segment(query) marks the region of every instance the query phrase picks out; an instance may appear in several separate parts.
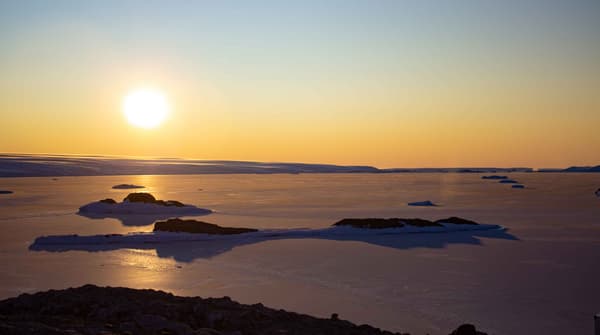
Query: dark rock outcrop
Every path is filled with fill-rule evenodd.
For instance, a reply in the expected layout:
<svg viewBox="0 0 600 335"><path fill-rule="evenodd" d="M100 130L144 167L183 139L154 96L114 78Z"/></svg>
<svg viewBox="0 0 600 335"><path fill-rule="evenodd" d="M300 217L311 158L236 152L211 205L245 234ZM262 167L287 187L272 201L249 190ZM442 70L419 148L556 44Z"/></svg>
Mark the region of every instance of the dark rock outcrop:
<svg viewBox="0 0 600 335"><path fill-rule="evenodd" d="M478 223L473 221L458 217L449 217L449 218L437 220L436 223L444 223L459 224L474 225L478 225Z"/></svg>
<svg viewBox="0 0 600 335"><path fill-rule="evenodd" d="M500 180L499 183L515 184L519 182L516 181L511 179L502 179L504 180Z"/></svg>
<svg viewBox="0 0 600 335"><path fill-rule="evenodd" d="M479 223L458 217L451 217L449 218L433 221L417 218L345 218L335 223L334 226L348 226L356 228L373 229L396 228L404 227L405 225L419 227L443 227L442 223L478 225Z"/></svg>
<svg viewBox="0 0 600 335"><path fill-rule="evenodd" d="M185 205L179 201L171 200L157 200L152 194L143 192L137 193L130 193L123 199L124 203L125 201L134 203L137 202L155 204L165 206L185 207Z"/></svg>
<svg viewBox="0 0 600 335"><path fill-rule="evenodd" d="M178 218L170 219L166 221L157 221L154 226L154 231L176 232L197 233L206 234L229 235L253 232L257 232L257 229L249 228L223 227L218 225L196 220L184 220Z"/></svg>
<svg viewBox="0 0 600 335"><path fill-rule="evenodd" d="M112 186L112 189L132 189L145 188L145 186L130 184L120 184Z"/></svg>
<svg viewBox="0 0 600 335"><path fill-rule="evenodd" d="M487 335L487 333L482 333L484 332L477 331L475 326L471 324L464 324L460 326L450 334L448 335Z"/></svg>
<svg viewBox="0 0 600 335"><path fill-rule="evenodd" d="M250 335L293 334L297 335L314 334L393 335L393 333L366 325L358 326L350 322L336 318L324 319L265 307L261 304L245 305L236 302L227 297L219 298L181 297L155 290L140 290L125 288L98 287L93 285L86 285L81 287L22 295L18 297L0 301L0 333L9 335L14 334L126 334L153 335L157 334L204 335L246 334ZM470 333L456 333L461 335Z"/></svg>
<svg viewBox="0 0 600 335"><path fill-rule="evenodd" d="M124 201L133 202L154 203L158 200L152 195L153 194L142 192L138 192L140 193L131 193L126 196L123 200Z"/></svg>
<svg viewBox="0 0 600 335"><path fill-rule="evenodd" d="M437 206L436 204L429 200L425 200L427 201L423 201L411 202L407 203L407 205L412 206L426 206L424 207L431 206Z"/></svg>
<svg viewBox="0 0 600 335"><path fill-rule="evenodd" d="M409 219L401 218L345 218L335 223L334 226L350 226L356 228L376 229L393 228L399 228L408 225L420 227L435 226L442 226L431 221L422 219L414 218Z"/></svg>
<svg viewBox="0 0 600 335"><path fill-rule="evenodd" d="M508 177L507 176L495 175L486 175L488 176L483 176L480 178L484 179L499 180L508 179Z"/></svg>
<svg viewBox="0 0 600 335"><path fill-rule="evenodd" d="M13 192L14 191L6 190L0 190L0 194L12 194Z"/></svg>

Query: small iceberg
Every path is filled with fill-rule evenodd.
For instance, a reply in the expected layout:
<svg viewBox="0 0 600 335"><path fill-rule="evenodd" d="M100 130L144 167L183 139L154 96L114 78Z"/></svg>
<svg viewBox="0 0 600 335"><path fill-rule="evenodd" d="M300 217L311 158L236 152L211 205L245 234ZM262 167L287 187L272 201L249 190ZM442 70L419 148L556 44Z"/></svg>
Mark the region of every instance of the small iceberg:
<svg viewBox="0 0 600 335"><path fill-rule="evenodd" d="M525 186L521 184L516 184L512 185L512 188L518 189L522 189L526 187Z"/></svg>
<svg viewBox="0 0 600 335"><path fill-rule="evenodd" d="M499 183L508 184L518 184L518 182L514 180L510 179L503 179L505 180L500 180Z"/></svg>
<svg viewBox="0 0 600 335"><path fill-rule="evenodd" d="M482 176L481 179L501 180L508 179L508 177L507 176L495 175L488 175L486 176Z"/></svg>
<svg viewBox="0 0 600 335"><path fill-rule="evenodd" d="M409 206L438 206L438 205L428 200L424 201L410 202L406 204Z"/></svg>
<svg viewBox="0 0 600 335"><path fill-rule="evenodd" d="M145 188L145 186L130 184L120 184L112 186L112 189L136 189Z"/></svg>
<svg viewBox="0 0 600 335"><path fill-rule="evenodd" d="M149 193L131 193L120 203L112 199L105 199L87 204L79 208L79 213L106 214L141 215L158 214L167 214L175 216L184 215L200 215L212 213L210 209L199 208L193 205L186 204L173 200L158 200Z"/></svg>
<svg viewBox="0 0 600 335"><path fill-rule="evenodd" d="M15 192L8 190L0 190L0 194L12 194Z"/></svg>

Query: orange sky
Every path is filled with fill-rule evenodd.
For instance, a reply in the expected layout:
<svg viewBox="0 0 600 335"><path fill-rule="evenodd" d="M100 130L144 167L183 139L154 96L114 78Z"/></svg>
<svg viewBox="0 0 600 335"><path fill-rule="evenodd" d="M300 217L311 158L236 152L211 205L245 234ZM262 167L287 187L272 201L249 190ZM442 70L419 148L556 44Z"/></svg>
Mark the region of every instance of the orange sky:
<svg viewBox="0 0 600 335"><path fill-rule="evenodd" d="M421 4L417 2L378 2L379 7L358 1L336 7L318 2L298 4L242 5L232 9L223 4L182 3L168 8L156 3L135 10L117 2L71 6L57 2L40 14L42 4L0 4L0 10L0 152L90 154L375 165L379 167L504 166L557 167L600 164L600 75L599 6L585 2L560 5L534 1L518 9L509 4ZM149 85L163 91L172 109L166 121L155 129L139 129L128 123L121 110L122 99L135 88Z"/></svg>

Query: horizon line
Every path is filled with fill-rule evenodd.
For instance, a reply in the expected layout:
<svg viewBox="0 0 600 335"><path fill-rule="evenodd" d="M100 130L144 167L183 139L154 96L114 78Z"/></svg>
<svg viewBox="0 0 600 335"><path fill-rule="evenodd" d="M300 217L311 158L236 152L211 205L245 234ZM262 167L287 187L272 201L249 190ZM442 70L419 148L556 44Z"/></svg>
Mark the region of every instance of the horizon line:
<svg viewBox="0 0 600 335"><path fill-rule="evenodd" d="M399 169L409 170L414 169L531 169L535 171L542 170L566 169L572 167L592 167L599 166L600 164L584 165L573 164L562 167L541 167L519 166L437 166L387 167L383 168L368 164L346 164L334 163L312 162L286 161L267 161L243 159L202 158L163 157L155 156L118 155L67 153L34 153L12 152L0 152L0 157L11 156L53 157L74 158L93 158L141 160L169 160L192 161L217 162L263 163L270 164L295 164L318 165L325 165L347 167L369 167L384 171Z"/></svg>

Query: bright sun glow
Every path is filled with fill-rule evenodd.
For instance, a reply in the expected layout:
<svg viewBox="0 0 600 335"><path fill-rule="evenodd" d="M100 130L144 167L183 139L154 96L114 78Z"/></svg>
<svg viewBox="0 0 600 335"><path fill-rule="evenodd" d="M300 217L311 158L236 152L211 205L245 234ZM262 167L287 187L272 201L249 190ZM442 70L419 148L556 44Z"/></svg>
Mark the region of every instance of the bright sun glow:
<svg viewBox="0 0 600 335"><path fill-rule="evenodd" d="M169 112L170 108L167 100L163 93L154 89L138 89L131 92L124 98L123 105L123 111L129 123L135 126L143 128L155 128L163 122Z"/></svg>

